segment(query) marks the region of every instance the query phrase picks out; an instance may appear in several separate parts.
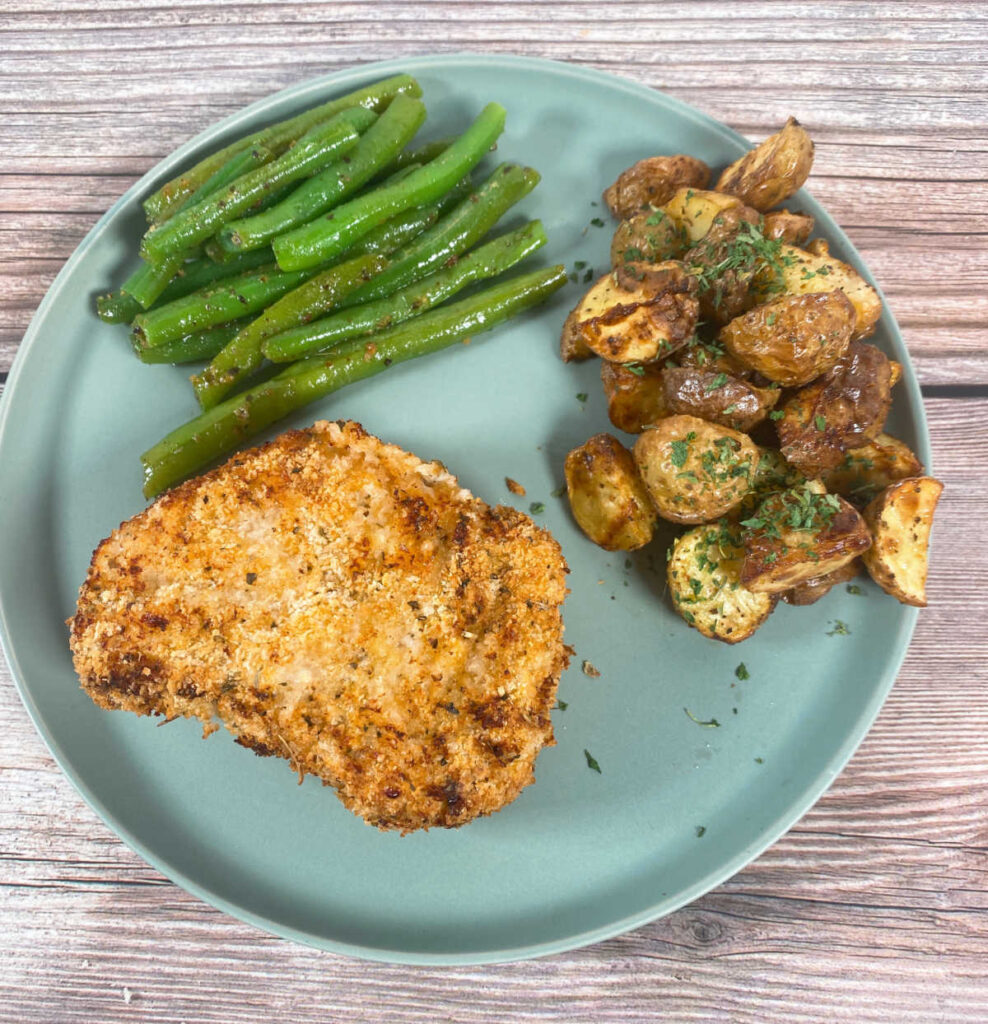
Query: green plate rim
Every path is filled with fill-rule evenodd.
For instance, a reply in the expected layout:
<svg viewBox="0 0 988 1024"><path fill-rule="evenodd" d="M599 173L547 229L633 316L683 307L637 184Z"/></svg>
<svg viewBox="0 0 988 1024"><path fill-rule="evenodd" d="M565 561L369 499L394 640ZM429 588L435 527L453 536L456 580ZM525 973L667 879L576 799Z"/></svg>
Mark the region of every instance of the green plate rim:
<svg viewBox="0 0 988 1024"><path fill-rule="evenodd" d="M813 783L795 796L759 837L689 887L607 925L536 944L461 954L426 954L411 950L361 946L294 929L240 907L193 880L137 839L114 818L67 757L34 702L8 630L4 591L0 588L0 643L22 703L56 762L91 809L139 856L183 889L228 914L272 934L323 950L379 962L432 966L475 965L519 961L572 950L620 935L680 909L735 875L783 836L825 793L861 743L880 711L905 659L918 616L917 608L904 608L898 631L892 640L883 674L855 724ZM592 68L535 57L459 52L447 54L414 56L361 64L307 80L268 95L205 129L157 164L128 189L95 224L59 272L34 315L15 356L0 402L0 464L13 427L10 408L21 370L41 332L48 310L72 270L84 260L90 248L127 204L148 194L178 172L202 151L214 148L216 140L286 98L303 107L308 93L323 92L329 87L356 88L370 80L405 71L483 65L536 69L590 83L625 89L748 148L751 144L741 134L683 102L646 85ZM930 435L920 390L906 345L885 297L846 234L820 206L825 218L824 235L843 248L842 256L875 286L883 303L883 324L904 370L902 384L916 425L918 455L931 472Z"/></svg>

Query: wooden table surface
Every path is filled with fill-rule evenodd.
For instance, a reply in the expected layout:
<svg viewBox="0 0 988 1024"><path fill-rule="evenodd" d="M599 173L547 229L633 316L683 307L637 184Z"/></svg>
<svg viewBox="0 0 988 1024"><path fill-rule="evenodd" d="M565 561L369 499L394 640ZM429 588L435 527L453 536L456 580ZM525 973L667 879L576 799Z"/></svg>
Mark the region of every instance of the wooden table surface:
<svg viewBox="0 0 988 1024"><path fill-rule="evenodd" d="M0 382L36 307L59 268L99 216L137 177L190 135L247 103L301 79L366 61L427 52L468 50L536 55L602 68L669 92L757 139L794 114L810 127L818 148L811 189L844 226L883 286L907 340L927 400L937 471L948 485L938 516L930 596L904 669L872 732L829 793L786 837L731 881L664 920L593 947L533 962L482 968L413 968L363 963L274 939L203 904L146 866L85 806L38 738L0 660L0 1019L5 1022L290 1022L479 1021L982 1022L988 1019L988 633L983 596L988 570L983 523L988 487L982 456L988 403L988 10L984 3L790 3L390 2L308 3L201 0L3 0L0 30Z"/></svg>

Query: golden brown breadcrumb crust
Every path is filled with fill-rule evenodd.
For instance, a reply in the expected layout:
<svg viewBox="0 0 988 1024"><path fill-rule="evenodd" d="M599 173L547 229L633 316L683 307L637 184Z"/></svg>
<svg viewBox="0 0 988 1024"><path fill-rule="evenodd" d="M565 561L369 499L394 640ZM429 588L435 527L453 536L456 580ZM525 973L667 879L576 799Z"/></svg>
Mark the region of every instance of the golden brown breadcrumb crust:
<svg viewBox="0 0 988 1024"><path fill-rule="evenodd" d="M427 463L366 433L359 424L343 421L286 433L167 493L99 544L69 627L75 666L86 692L103 708L222 722L246 748L286 758L300 775L313 774L336 788L346 806L383 830L459 825L503 807L534 779L533 765L541 748L554 743L550 712L566 657L560 608L565 595L566 561L553 537L512 507L492 508L462 489L440 463Z"/></svg>

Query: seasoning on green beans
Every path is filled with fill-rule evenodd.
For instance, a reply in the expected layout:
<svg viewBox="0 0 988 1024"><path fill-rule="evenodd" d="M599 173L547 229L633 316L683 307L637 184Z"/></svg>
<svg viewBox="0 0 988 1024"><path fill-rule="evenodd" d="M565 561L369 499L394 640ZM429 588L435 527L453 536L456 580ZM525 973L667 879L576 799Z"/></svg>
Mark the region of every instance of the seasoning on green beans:
<svg viewBox="0 0 988 1024"><path fill-rule="evenodd" d="M263 213L230 222L218 233L219 244L228 251L249 250L266 244L279 235L320 215L359 189L379 171L394 161L425 120L426 110L421 100L399 95L360 139L349 154L295 188L287 198Z"/></svg>
<svg viewBox="0 0 988 1024"><path fill-rule="evenodd" d="M268 381L231 398L180 427L142 455L145 495L150 498L193 474L290 413L349 384L378 373L399 362L437 351L490 329L523 310L545 300L568 280L564 266L556 266L498 283L473 296L381 333L371 345L359 338L327 355L297 363Z"/></svg>
<svg viewBox="0 0 988 1024"><path fill-rule="evenodd" d="M459 258L453 265L388 297L350 308L268 338L262 347L264 354L274 362L291 362L330 348L353 338L370 336L429 311L471 284L494 277L508 270L547 241L541 221L534 221L515 231L491 241Z"/></svg>
<svg viewBox="0 0 988 1024"><path fill-rule="evenodd" d="M355 146L361 131L365 131L376 118L376 114L359 107L341 112L329 121L315 126L290 149L277 159L239 177L225 189L180 212L165 222L149 229L141 242L141 255L149 261L155 262L204 242L219 228L261 202L273 192L321 170Z"/></svg>
<svg viewBox="0 0 988 1024"><path fill-rule="evenodd" d="M236 321L187 335L153 348L143 347L135 343L134 350L140 360L148 364L182 364L212 359L251 319L245 318Z"/></svg>
<svg viewBox="0 0 988 1024"><path fill-rule="evenodd" d="M390 217L406 209L434 201L471 170L485 155L503 131L506 111L497 103L487 105L469 128L441 154L397 184L373 190L340 206L313 222L279 237L272 243L279 265L285 269L305 268L339 255L370 230Z"/></svg>
<svg viewBox="0 0 988 1024"><path fill-rule="evenodd" d="M422 91L415 79L408 75L401 74L372 84L312 108L292 117L245 136L201 160L193 167L165 183L143 202L143 207L150 222L158 222L170 216L188 196L192 194L232 157L243 150L263 145L279 156L315 125L329 119L343 110L359 106L378 112L382 111L398 95L421 96Z"/></svg>
<svg viewBox="0 0 988 1024"><path fill-rule="evenodd" d="M191 379L201 408L208 409L217 404L234 385L254 371L263 361L261 347L264 340L304 321L313 309L330 310L337 307L345 297L384 268L388 262L383 255L362 255L331 268L276 301L241 330L212 360L205 370Z"/></svg>

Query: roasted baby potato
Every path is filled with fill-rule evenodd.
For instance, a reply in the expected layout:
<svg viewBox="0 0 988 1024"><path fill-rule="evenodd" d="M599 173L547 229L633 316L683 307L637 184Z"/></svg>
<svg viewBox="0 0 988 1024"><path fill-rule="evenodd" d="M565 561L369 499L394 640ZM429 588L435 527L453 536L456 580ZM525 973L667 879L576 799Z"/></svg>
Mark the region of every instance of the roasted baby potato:
<svg viewBox="0 0 988 1024"><path fill-rule="evenodd" d="M758 445L758 457L751 480L751 488L739 504L732 509L728 517L734 521L741 521L754 515L759 505L768 495L805 483L805 477L787 463L777 448Z"/></svg>
<svg viewBox="0 0 988 1024"><path fill-rule="evenodd" d="M574 309L569 315L564 323L560 338L560 354L563 362L581 361L591 358L596 354L585 344L580 326L580 322L577 316L578 310Z"/></svg>
<svg viewBox="0 0 988 1024"><path fill-rule="evenodd" d="M667 202L679 187L706 188L711 176L710 168L702 161L685 155L651 157L641 160L623 172L603 193L603 199L613 215L620 219L629 218L647 206L658 207Z"/></svg>
<svg viewBox="0 0 988 1024"><path fill-rule="evenodd" d="M683 255L683 261L691 273L697 277L701 318L703 322L721 325L726 324L751 305L750 296L752 283L761 264L755 248L751 243L757 230L743 222L730 234L701 240Z"/></svg>
<svg viewBox="0 0 988 1024"><path fill-rule="evenodd" d="M742 542L745 554L740 576L742 584L754 592L780 594L808 580L835 572L871 547L871 536L861 514L842 498L826 493L819 481L810 482L770 495L760 504L753 517L743 521Z"/></svg>
<svg viewBox="0 0 988 1024"><path fill-rule="evenodd" d="M617 439L607 434L598 434L568 454L565 464L565 473L569 500L574 517L582 530L592 541L607 550L632 550L643 546L651 540L657 516L631 454Z"/></svg>
<svg viewBox="0 0 988 1024"><path fill-rule="evenodd" d="M698 318L697 284L681 263L669 261L654 266L643 263L628 263L599 279L585 295L573 314L580 337L589 349L608 360L622 363L649 362L672 353L692 336Z"/></svg>
<svg viewBox="0 0 988 1024"><path fill-rule="evenodd" d="M922 476L899 481L888 487L865 508L863 516L873 535L874 543L863 559L866 569L879 586L902 603L922 607L926 606L926 584L930 535L934 513L944 485L932 477Z"/></svg>
<svg viewBox="0 0 988 1024"><path fill-rule="evenodd" d="M814 219L811 215L784 209L765 214L762 225L762 232L765 238L773 240L778 240L794 246L801 246L805 244L812 233L815 224Z"/></svg>
<svg viewBox="0 0 988 1024"><path fill-rule="evenodd" d="M725 169L717 180L715 190L737 196L754 209L764 211L793 195L805 182L812 166L814 150L813 143L806 130L791 116L783 129L767 138L754 149Z"/></svg>
<svg viewBox="0 0 988 1024"><path fill-rule="evenodd" d="M612 424L620 430L634 434L640 433L649 425L669 414L664 397L661 366L655 364L644 366L631 366L601 361L601 378L608 405L608 415Z"/></svg>
<svg viewBox="0 0 988 1024"><path fill-rule="evenodd" d="M845 354L831 370L816 381L802 388L786 401L776 425L782 453L786 460L807 477L815 477L837 468L843 460L843 452L866 444L880 433L891 405L890 369L888 359L878 348L861 342L852 342Z"/></svg>
<svg viewBox="0 0 988 1024"><path fill-rule="evenodd" d="M854 559L838 570L822 576L814 577L803 582L782 594L782 599L792 606L807 606L815 603L828 593L833 587L841 583L849 581L857 576L860 571L860 563L858 559Z"/></svg>
<svg viewBox="0 0 988 1024"><path fill-rule="evenodd" d="M733 319L719 331L718 339L730 354L768 379L788 387L804 385L831 369L846 352L855 323L855 309L847 297L841 290L825 293L787 295L759 306Z"/></svg>
<svg viewBox="0 0 988 1024"><path fill-rule="evenodd" d="M734 233L742 222L757 224L759 219L758 212L746 206L737 198L716 192L689 188L680 188L664 206L664 211L687 237L689 244L693 244L703 239L713 242Z"/></svg>
<svg viewBox="0 0 988 1024"><path fill-rule="evenodd" d="M875 290L849 265L827 254L817 255L784 243L775 257L764 264L753 282L752 293L759 303L769 301L783 294L796 295L810 293L832 292L838 289L845 293L855 309L856 318L852 338L859 339L872 334L881 314L881 303Z"/></svg>
<svg viewBox="0 0 988 1024"><path fill-rule="evenodd" d="M742 585L739 578L744 554L737 529L724 522L696 527L679 537L673 546L667 568L667 578L674 607L687 623L707 637L733 644L749 638L768 617L777 603L771 595L752 592Z"/></svg>
<svg viewBox="0 0 988 1024"><path fill-rule="evenodd" d="M671 522L690 524L706 522L722 516L741 500L750 488L750 481L758 456L758 449L746 434L688 415L677 415L664 418L641 434L634 446L634 457L648 492L660 515Z"/></svg>
<svg viewBox="0 0 988 1024"><path fill-rule="evenodd" d="M923 474L923 465L907 445L885 433L881 433L865 445L845 451L843 461L834 469L822 475L822 481L829 492L839 494L858 507L866 505L880 492L897 481Z"/></svg>
<svg viewBox="0 0 988 1024"><path fill-rule="evenodd" d="M717 340L707 341L694 337L689 340L686 345L675 353L670 362L677 365L721 372L740 379L746 379L752 376L753 371L729 354Z"/></svg>
<svg viewBox="0 0 988 1024"><path fill-rule="evenodd" d="M661 208L641 212L621 222L616 230L611 244L610 257L612 266L616 267L628 262L659 263L682 255L690 243L683 228Z"/></svg>
<svg viewBox="0 0 988 1024"><path fill-rule="evenodd" d="M722 372L684 367L678 368L668 367L662 373L662 384L666 408L671 415L680 414L692 415L745 433L765 419L779 398L779 390L762 388Z"/></svg>

